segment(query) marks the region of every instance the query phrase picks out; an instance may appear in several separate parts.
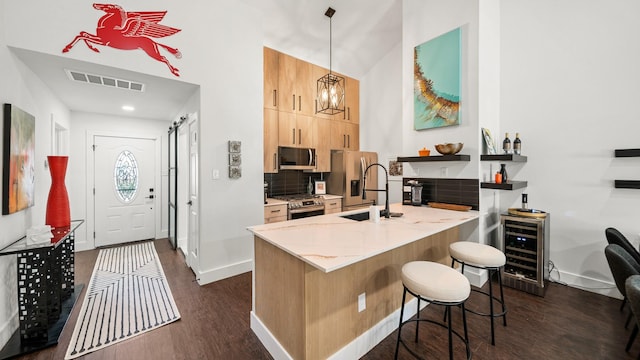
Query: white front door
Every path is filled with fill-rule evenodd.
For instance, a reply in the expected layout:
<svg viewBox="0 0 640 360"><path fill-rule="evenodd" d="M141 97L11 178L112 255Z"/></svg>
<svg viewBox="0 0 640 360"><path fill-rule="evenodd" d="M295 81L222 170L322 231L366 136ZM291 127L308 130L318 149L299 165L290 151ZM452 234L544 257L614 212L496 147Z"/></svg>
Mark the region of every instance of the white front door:
<svg viewBox="0 0 640 360"><path fill-rule="evenodd" d="M154 208L156 195L155 174L155 139L129 138L106 136L94 136L94 180L95 242L96 246L103 246L155 238L155 215Z"/></svg>

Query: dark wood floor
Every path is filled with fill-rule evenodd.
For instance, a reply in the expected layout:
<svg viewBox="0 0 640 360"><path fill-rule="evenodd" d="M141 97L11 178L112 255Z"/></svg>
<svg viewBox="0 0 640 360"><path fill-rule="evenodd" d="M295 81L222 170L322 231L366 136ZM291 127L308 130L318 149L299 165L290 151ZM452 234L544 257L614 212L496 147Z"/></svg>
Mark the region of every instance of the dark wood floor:
<svg viewBox="0 0 640 360"><path fill-rule="evenodd" d="M531 295L505 287L508 310L508 327L496 326L496 346L491 346L488 319L469 314L468 320L473 359L635 359L640 352L640 338L628 354L623 350L631 329L623 329L628 309L620 313L618 300L551 283L544 298ZM199 287L192 272L186 267L181 253L172 251L167 240L156 240L156 247L181 315L179 321L87 355L82 359L226 359L272 359L249 327L249 314L251 307L251 274L247 273L211 284ZM446 359L447 343L443 329L421 325L419 345L429 359ZM80 307L78 302L62 335L59 345L22 357L22 359L63 359ZM98 251L76 253L76 282L88 284ZM397 331L394 332L362 358L370 360L393 358ZM442 313L431 307L423 311L423 317L441 318ZM472 294L467 306L480 306L486 300ZM412 344L413 326L403 327L403 336ZM457 359L464 358L462 346L456 345ZM407 351L401 350L399 359L412 359ZM459 322L459 311L454 311L453 322Z"/></svg>

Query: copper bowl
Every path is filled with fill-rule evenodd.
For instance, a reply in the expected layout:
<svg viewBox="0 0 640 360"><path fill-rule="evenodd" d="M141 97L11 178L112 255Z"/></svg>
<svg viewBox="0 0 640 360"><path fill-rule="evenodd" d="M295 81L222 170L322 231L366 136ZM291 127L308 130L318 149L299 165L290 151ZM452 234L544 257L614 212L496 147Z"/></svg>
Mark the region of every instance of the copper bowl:
<svg viewBox="0 0 640 360"><path fill-rule="evenodd" d="M434 146L437 152L443 155L452 155L456 154L461 151L463 147L463 143L447 143L443 144L437 144Z"/></svg>

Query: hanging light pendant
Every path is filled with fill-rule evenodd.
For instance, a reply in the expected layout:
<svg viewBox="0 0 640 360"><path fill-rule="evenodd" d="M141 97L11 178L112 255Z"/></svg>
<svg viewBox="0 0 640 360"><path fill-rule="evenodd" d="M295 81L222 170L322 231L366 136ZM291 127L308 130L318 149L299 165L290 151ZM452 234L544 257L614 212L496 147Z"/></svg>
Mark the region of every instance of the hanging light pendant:
<svg viewBox="0 0 640 360"><path fill-rule="evenodd" d="M329 7L325 14L330 20L330 43L329 50L330 54L329 69L329 73L317 80L317 90L316 113L322 113L332 115L345 111L345 105L344 101L345 93L345 78L332 73L331 65L332 37L332 17L336 11L330 7Z"/></svg>

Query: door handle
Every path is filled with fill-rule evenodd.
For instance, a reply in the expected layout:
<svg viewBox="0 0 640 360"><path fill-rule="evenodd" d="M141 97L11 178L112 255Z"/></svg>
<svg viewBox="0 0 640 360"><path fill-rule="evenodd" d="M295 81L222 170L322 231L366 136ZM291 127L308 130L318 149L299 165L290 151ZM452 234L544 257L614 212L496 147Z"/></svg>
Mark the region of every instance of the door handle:
<svg viewBox="0 0 640 360"><path fill-rule="evenodd" d="M150 199L154 199L154 195L150 195L144 198Z"/></svg>
<svg viewBox="0 0 640 360"><path fill-rule="evenodd" d="M194 204L193 203L191 200L186 203L189 207L190 206Z"/></svg>

